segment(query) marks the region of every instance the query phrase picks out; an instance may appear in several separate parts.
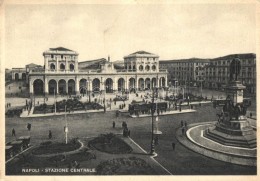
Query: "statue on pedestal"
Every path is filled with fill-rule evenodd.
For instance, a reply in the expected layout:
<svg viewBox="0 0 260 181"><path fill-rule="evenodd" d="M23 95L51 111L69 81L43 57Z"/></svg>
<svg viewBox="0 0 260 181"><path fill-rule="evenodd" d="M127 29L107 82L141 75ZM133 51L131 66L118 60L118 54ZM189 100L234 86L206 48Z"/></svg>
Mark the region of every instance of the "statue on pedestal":
<svg viewBox="0 0 260 181"><path fill-rule="evenodd" d="M238 75L240 74L241 66L241 62L239 58L238 57L237 55L236 58L233 59L230 64L230 81L237 81L238 79Z"/></svg>

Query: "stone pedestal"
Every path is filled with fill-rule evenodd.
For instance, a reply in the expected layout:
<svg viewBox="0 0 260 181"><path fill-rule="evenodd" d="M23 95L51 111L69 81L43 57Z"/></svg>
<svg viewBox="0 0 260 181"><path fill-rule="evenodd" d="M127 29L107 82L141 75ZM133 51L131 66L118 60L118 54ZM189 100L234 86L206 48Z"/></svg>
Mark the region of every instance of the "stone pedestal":
<svg viewBox="0 0 260 181"><path fill-rule="evenodd" d="M212 140L224 145L239 147L250 148L256 148L256 133L251 126L247 119L242 110L244 105L243 104L243 90L246 88L238 81L234 81L229 83L229 84L226 88L227 95L227 99L224 107L223 108L223 115L222 119L219 119L218 123L216 123L215 127L204 130L204 136Z"/></svg>

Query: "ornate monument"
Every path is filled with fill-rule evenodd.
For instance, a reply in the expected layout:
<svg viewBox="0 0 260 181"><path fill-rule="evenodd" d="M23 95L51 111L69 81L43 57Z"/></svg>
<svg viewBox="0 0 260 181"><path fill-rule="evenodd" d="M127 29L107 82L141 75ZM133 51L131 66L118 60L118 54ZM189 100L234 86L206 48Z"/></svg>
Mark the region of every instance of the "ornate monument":
<svg viewBox="0 0 260 181"><path fill-rule="evenodd" d="M240 61L238 57L234 58L230 65L230 76L229 85L227 85L225 89L227 95L225 103L222 110L221 114L217 114L219 118L217 124L216 122L215 127L211 127L204 131L204 136L212 140L225 145L233 146L237 147L254 148L256 147L256 134L246 117L247 107L249 107L251 102L247 100L244 100L243 95L243 91L245 88L238 79L239 74L241 69L241 65Z"/></svg>

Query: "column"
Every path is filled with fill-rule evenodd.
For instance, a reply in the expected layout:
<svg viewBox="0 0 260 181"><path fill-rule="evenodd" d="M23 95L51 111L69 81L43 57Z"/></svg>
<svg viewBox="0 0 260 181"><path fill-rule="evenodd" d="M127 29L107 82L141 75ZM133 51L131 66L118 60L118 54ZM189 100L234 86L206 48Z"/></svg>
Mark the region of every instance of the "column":
<svg viewBox="0 0 260 181"><path fill-rule="evenodd" d="M135 87L137 91L139 87L138 86L138 78L136 76L135 83Z"/></svg>
<svg viewBox="0 0 260 181"><path fill-rule="evenodd" d="M89 83L88 88L89 86L89 91L92 92L92 88L93 90L92 85L92 80L89 80L88 85Z"/></svg>
<svg viewBox="0 0 260 181"><path fill-rule="evenodd" d="M165 80L165 87L168 87L168 80L166 75Z"/></svg>
<svg viewBox="0 0 260 181"><path fill-rule="evenodd" d="M74 65L75 72L78 72L78 63L77 56L75 56L75 67Z"/></svg>
<svg viewBox="0 0 260 181"><path fill-rule="evenodd" d="M45 54L44 59L45 72L48 72L49 67L48 66L48 59Z"/></svg>
<svg viewBox="0 0 260 181"><path fill-rule="evenodd" d="M49 90L48 81L46 77L44 79L44 91L45 95L48 95L49 94Z"/></svg>
<svg viewBox="0 0 260 181"><path fill-rule="evenodd" d="M79 93L79 83L78 76L76 76L75 79L75 92L77 96Z"/></svg>
<svg viewBox="0 0 260 181"><path fill-rule="evenodd" d="M118 90L118 79L117 81L116 77L114 77L113 82L113 90L114 92Z"/></svg>
<svg viewBox="0 0 260 181"><path fill-rule="evenodd" d="M68 81L66 79L66 85L65 83L66 87L66 94L68 94Z"/></svg>
<svg viewBox="0 0 260 181"><path fill-rule="evenodd" d="M55 93L56 94L60 93L59 92L59 81L57 81Z"/></svg>
<svg viewBox="0 0 260 181"><path fill-rule="evenodd" d="M57 57L55 55L56 61L56 72L59 71L59 66Z"/></svg>
<svg viewBox="0 0 260 181"><path fill-rule="evenodd" d="M105 80L101 80L103 81L99 83L101 84L100 87L101 85L100 89L103 94L105 91Z"/></svg>
<svg viewBox="0 0 260 181"><path fill-rule="evenodd" d="M29 89L30 95L33 95L34 91L33 93L33 83L30 79Z"/></svg>
<svg viewBox="0 0 260 181"><path fill-rule="evenodd" d="M66 58L65 63L65 72L69 72L68 60ZM64 58L65 58L65 57L64 56Z"/></svg>
<svg viewBox="0 0 260 181"><path fill-rule="evenodd" d="M158 76L157 81L157 87L161 87L160 84L160 78Z"/></svg>
<svg viewBox="0 0 260 181"><path fill-rule="evenodd" d="M128 77L126 77L125 80L125 89L128 90L129 86Z"/></svg>

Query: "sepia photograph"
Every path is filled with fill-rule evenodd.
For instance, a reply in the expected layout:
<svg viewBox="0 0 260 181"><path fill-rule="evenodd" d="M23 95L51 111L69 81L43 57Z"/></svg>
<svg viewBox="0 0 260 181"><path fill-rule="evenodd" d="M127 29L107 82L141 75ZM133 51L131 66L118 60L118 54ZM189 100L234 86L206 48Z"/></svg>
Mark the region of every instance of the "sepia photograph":
<svg viewBox="0 0 260 181"><path fill-rule="evenodd" d="M259 34L257 30L259 15L259 0L226 3L192 2L175 3L167 1L97 1L82 3L75 1L63 1L45 3L25 2L21 3L4 1L2 16L3 16L1 45L2 91L3 135L1 152L5 153L1 173L7 176L111 176L119 175L171 176L223 175L228 176L257 176L257 57Z"/></svg>

